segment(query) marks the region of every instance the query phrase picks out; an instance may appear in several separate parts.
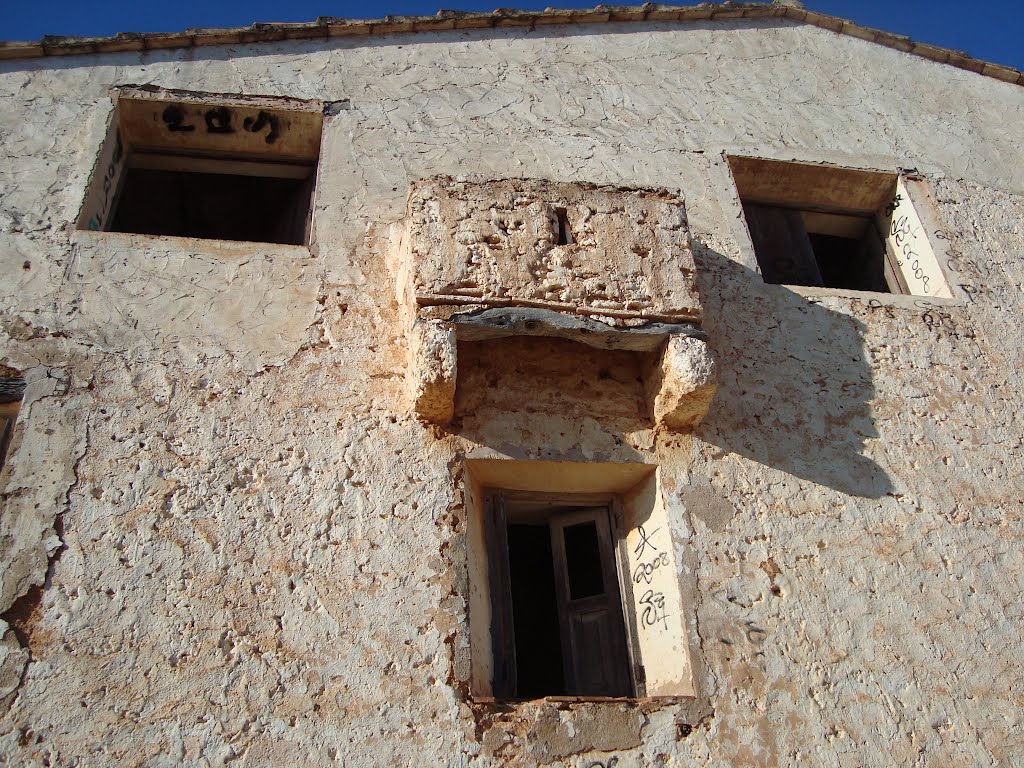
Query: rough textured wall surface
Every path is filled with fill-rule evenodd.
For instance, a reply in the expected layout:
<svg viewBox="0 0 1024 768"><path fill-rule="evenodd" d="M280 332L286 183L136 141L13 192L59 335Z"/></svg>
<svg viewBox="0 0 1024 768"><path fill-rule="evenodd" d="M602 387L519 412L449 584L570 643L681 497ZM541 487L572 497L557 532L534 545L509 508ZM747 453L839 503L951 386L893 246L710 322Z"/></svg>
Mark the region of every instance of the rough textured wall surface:
<svg viewBox="0 0 1024 768"><path fill-rule="evenodd" d="M421 303L479 303L487 305L527 305L585 314L598 314L611 324L621 317L683 321L701 318L683 201L663 193L524 181L500 181L476 185L442 179L416 184L411 192L408 217L409 263L415 297Z"/></svg>
<svg viewBox="0 0 1024 768"><path fill-rule="evenodd" d="M0 67L0 276L0 362L23 371L30 383L3 476L0 609L11 626L0 646L0 752L15 765L276 765L845 766L1009 766L1020 764L1022 536L1021 290L1024 283L1024 147L1014 129L1024 118L1024 89L800 24L736 21L673 26L647 23L442 34L4 62ZM482 179L533 178L669 190L686 198L706 330L718 364L718 391L707 418L691 435L652 430L628 353L565 350L561 340L465 351L480 363L461 385L450 429L424 428L401 407L407 355L390 259L412 181L439 175ZM468 700L467 547L461 459L479 449L513 459L657 462L684 595L698 695L694 701L488 706ZM324 125L312 249L71 232L107 123L110 85L129 84L350 102ZM922 172L947 238L940 249L961 299L938 305L766 286L757 275L722 151Z"/></svg>

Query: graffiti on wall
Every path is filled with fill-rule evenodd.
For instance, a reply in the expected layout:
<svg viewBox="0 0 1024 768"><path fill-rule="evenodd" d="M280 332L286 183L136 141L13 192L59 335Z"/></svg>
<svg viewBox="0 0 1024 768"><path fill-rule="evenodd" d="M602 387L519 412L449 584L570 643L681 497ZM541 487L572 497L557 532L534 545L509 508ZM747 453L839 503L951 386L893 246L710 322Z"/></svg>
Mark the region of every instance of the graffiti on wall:
<svg viewBox="0 0 1024 768"><path fill-rule="evenodd" d="M239 123L234 110L224 105L207 109L201 113L203 130L208 134L231 134L236 132L236 127ZM274 114L261 110L254 116L246 116L240 121L241 130L253 133L259 133L266 131L265 141L268 145L276 142L280 135L280 122ZM194 133L197 129L197 120L189 116L182 105L172 104L166 107L160 115L166 129L172 133Z"/></svg>
<svg viewBox="0 0 1024 768"><path fill-rule="evenodd" d="M649 532L642 525L637 528L639 538L633 550L635 558L639 561L633 571L632 579L635 584L643 586L650 586L658 570L669 567L668 544L666 537L658 536L662 529L656 528ZM640 627L645 630L657 627L668 630L665 593L653 588L648 588L640 595L637 606Z"/></svg>
<svg viewBox="0 0 1024 768"><path fill-rule="evenodd" d="M97 161L94 179L87 196L79 220L79 227L95 231L100 231L106 228L112 215L127 154L118 129L118 122L115 115L111 122L103 148Z"/></svg>
<svg viewBox="0 0 1024 768"><path fill-rule="evenodd" d="M945 294L945 283L923 221L911 198L904 179L899 177L896 193L884 210L888 218L887 228L884 233L888 246L896 261L896 266L907 285L909 292L914 295L936 296Z"/></svg>

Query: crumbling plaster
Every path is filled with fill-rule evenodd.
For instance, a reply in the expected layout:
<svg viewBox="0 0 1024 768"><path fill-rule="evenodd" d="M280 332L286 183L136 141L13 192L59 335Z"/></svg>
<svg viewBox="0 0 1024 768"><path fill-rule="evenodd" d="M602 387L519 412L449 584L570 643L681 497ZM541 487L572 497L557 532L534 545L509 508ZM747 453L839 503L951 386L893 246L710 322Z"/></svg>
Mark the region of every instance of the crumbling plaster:
<svg viewBox="0 0 1024 768"><path fill-rule="evenodd" d="M1024 192L1020 88L794 22L734 21L443 33L0 63L0 228L2 361L26 372L30 385L3 483L1 611L44 581L20 612L26 650L7 632L0 661L0 750L13 765L325 764L550 765L1012 765L1020 760L1021 486L1021 305ZM407 348L386 257L412 181L440 174L486 179L539 178L675 190L685 194L718 390L706 420L690 435L652 430L629 358L542 339L551 355L482 356L445 432L423 426L403 410ZM695 663L696 699L629 706L526 704L500 718L465 699L470 663L462 457L474 450L516 459L638 461L660 464ZM351 102L325 123L312 250L70 232L109 116L108 87L127 83ZM807 297L759 281L745 252L722 150L924 173L948 238L948 269L961 298L942 307L836 296ZM548 379L520 375L540 366Z"/></svg>
<svg viewBox="0 0 1024 768"><path fill-rule="evenodd" d="M414 183L395 261L396 298L404 310L409 352L408 378L412 411L422 420L444 426L451 421L458 382L458 342L521 336L555 337L602 349L626 349L644 355L643 376L647 411L656 426L691 430L705 414L714 392L714 361L698 328L702 316L684 200L665 191L609 188L521 179L469 183L444 177ZM499 345L491 353L502 358L508 352Z"/></svg>

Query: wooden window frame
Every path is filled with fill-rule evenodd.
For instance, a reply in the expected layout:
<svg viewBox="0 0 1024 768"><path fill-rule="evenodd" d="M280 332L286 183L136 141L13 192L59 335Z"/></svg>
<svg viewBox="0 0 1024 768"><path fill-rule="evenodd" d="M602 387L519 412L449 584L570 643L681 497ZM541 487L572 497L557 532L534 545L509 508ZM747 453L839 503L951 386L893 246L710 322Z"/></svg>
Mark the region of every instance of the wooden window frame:
<svg viewBox="0 0 1024 768"><path fill-rule="evenodd" d="M608 511L605 517L608 551L602 544L601 563L615 569L613 578L602 568L607 587L612 579L618 593L617 615L612 618L621 624L626 655L625 663L631 694L626 696L574 695L543 697L582 700L634 699L646 697L645 675L641 664L635 613L633 607L632 582L630 578L622 501L616 494L547 493L485 488L483 495L484 536L487 552L489 591L491 608L492 686L494 699L517 701L516 693L517 670L507 531L509 502L542 502L551 507L550 518L565 515L558 524L562 529L570 524L572 510L586 511L601 507ZM573 656L568 636L568 617L560 608L559 615L564 664ZM573 684L574 674L567 671L567 685ZM556 590L562 591L564 585L556 579ZM559 601L564 604L564 594ZM553 559L559 556L553 551Z"/></svg>

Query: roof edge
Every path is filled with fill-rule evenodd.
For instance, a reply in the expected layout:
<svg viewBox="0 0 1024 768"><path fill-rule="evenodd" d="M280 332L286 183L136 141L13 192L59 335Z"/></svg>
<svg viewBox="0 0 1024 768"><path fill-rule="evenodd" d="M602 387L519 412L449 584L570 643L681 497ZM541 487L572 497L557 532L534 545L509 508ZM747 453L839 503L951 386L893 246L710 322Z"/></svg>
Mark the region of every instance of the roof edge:
<svg viewBox="0 0 1024 768"><path fill-rule="evenodd" d="M974 58L963 52L914 41L908 37L862 26L851 21L779 2L733 2L728 0L687 6L648 3L638 6L600 5L587 9L564 9L548 8L543 11L528 11L500 8L490 13L442 10L433 16L388 16L378 19L349 19L334 17L319 17L313 22L281 23L255 23L248 27L218 29L198 28L169 33L142 33L122 32L110 37L45 36L37 42L0 41L0 60L23 59L54 56L132 52L238 44L456 30L637 21L687 21L738 18L786 18L860 39L1006 82L1024 85L1024 73L1011 67Z"/></svg>

